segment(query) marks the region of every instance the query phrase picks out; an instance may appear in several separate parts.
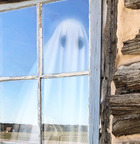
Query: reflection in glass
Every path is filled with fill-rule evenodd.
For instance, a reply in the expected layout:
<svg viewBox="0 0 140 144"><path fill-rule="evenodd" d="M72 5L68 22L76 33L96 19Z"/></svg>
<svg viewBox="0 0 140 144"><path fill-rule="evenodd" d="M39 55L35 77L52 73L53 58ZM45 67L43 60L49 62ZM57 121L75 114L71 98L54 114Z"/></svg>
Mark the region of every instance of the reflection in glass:
<svg viewBox="0 0 140 144"><path fill-rule="evenodd" d="M5 12L0 13L0 76L17 76L30 75L34 75L37 73L36 66L36 58L37 54L36 45L36 8L34 7L30 7L32 8L27 8L16 10ZM34 64L34 70L30 71L33 66Z"/></svg>
<svg viewBox="0 0 140 144"><path fill-rule="evenodd" d="M88 57L89 53L88 38L88 24L89 26L88 19L88 1L82 0L68 0L66 1L58 2L51 4L47 4L43 6L43 43L44 47L43 58L43 72L46 73L54 73L71 72L88 70Z"/></svg>
<svg viewBox="0 0 140 144"><path fill-rule="evenodd" d="M35 80L30 80L26 81L21 81L5 82L1 82L0 85L0 107L1 105L0 114L0 142L5 144L11 142L12 142L16 144L24 144L24 142L31 143L37 143L37 94L37 84Z"/></svg>
<svg viewBox="0 0 140 144"><path fill-rule="evenodd" d="M43 80L43 101L42 99L43 107L43 143L46 144L50 142L65 142L63 143L70 142L75 142L75 144L84 143L88 143L88 90L88 76L80 76L76 77L58 78Z"/></svg>

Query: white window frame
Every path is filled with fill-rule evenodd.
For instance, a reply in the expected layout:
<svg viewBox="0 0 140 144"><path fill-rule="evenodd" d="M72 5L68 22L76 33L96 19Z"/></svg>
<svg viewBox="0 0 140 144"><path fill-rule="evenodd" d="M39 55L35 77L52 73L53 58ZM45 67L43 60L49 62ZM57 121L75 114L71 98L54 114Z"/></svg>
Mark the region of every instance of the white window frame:
<svg viewBox="0 0 140 144"><path fill-rule="evenodd" d="M38 140L38 144L42 144L42 134L41 136L42 130L42 117L41 100L42 96L41 91L41 79L44 78L44 79L49 78L66 77L77 76L88 75L89 77L89 144L99 144L99 134L100 112L100 100L101 88L100 90L101 82L101 38L102 16L102 0L89 0L89 63L90 61L89 67L89 71L76 72L56 74L51 74L43 75L42 72L42 4L47 3L53 2L59 0L31 0L27 1L13 3L1 4L0 7L0 12L13 10L27 7L36 6L37 12L37 75L35 76L9 77L0 77L0 82L6 81L23 80L27 80L36 79L38 83L38 87L37 91L38 97L38 127L39 131Z"/></svg>

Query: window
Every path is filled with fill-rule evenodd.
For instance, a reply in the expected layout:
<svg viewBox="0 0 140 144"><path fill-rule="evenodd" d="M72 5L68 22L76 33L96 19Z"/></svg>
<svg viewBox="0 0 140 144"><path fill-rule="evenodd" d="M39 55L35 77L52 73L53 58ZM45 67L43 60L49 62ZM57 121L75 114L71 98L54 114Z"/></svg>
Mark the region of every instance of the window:
<svg viewBox="0 0 140 144"><path fill-rule="evenodd" d="M1 107L0 112L0 142L5 143L13 142L16 143L41 143L45 144L50 143L82 143L99 144L99 116L100 82L101 36L101 1L95 2L91 0L90 2L83 0L71 0L55 2L47 0L37 1L28 1L17 3L10 3L0 6L0 11L9 11L0 13L0 60L1 58L0 65L0 100Z"/></svg>

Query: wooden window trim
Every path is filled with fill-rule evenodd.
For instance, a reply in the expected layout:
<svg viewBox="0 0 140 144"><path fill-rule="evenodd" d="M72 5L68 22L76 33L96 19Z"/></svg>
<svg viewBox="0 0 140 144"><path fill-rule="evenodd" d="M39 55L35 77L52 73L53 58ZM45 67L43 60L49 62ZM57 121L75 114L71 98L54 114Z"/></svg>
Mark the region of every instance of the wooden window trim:
<svg viewBox="0 0 140 144"><path fill-rule="evenodd" d="M37 79L38 83L38 126L39 130L38 143L42 143L41 138L42 140L42 134L41 136L42 131L41 108L41 96L42 98L41 89L41 79L44 78L65 77L73 76L88 75L89 77L89 144L99 144L99 133L100 113L100 99L101 89L100 91L101 83L101 37L102 17L102 0L89 0L89 51L90 49L89 56L90 54L89 59L90 62L89 67L89 71L72 73L65 73L49 75L43 75L42 72L42 4L56 1L58 0L34 0L18 2L11 3L12 1L12 0L8 2L10 3L0 5L0 12L13 10L27 7L36 6L37 10L37 49L38 61L37 63L38 67L38 71L37 76L10 77L6 77L0 78L0 82L4 81L21 80Z"/></svg>

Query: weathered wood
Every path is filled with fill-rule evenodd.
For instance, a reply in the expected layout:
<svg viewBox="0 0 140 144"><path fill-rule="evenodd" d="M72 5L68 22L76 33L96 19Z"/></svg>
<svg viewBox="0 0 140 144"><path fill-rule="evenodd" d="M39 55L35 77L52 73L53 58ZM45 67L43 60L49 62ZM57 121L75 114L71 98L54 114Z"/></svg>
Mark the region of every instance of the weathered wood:
<svg viewBox="0 0 140 144"><path fill-rule="evenodd" d="M140 62L136 62L138 63L129 64L131 65L120 66L115 73L114 78L114 80L116 88L116 94L134 93L140 92Z"/></svg>
<svg viewBox="0 0 140 144"><path fill-rule="evenodd" d="M140 9L140 0L123 0L125 1L125 5L127 8L136 9Z"/></svg>
<svg viewBox="0 0 140 144"><path fill-rule="evenodd" d="M119 117L115 117L113 118L112 131L113 134L118 137L120 136L127 135L136 134L140 133L140 114L132 114L134 115L130 115Z"/></svg>
<svg viewBox="0 0 140 144"><path fill-rule="evenodd" d="M111 87L110 85L114 75L115 71L115 63L117 48L117 38L116 34L117 28L117 23L118 5L118 0L104 0L104 4L107 6L104 6L108 8L103 10L104 15L107 10L107 13L104 18L106 18L106 21L104 22L105 26L103 30L101 31L103 32L102 37L102 80L101 101L101 117L100 115L101 122L101 126L100 133L101 131L100 138L100 144L111 144L111 136L109 131L108 130L110 126L109 117L109 110L108 106L107 99L110 95L111 91ZM99 0L95 0L97 1Z"/></svg>
<svg viewBox="0 0 140 144"><path fill-rule="evenodd" d="M128 94L120 95L110 96L109 99L109 105L111 114L113 114L115 116L129 115L130 117L134 114L140 114L140 93L137 93L133 94Z"/></svg>
<svg viewBox="0 0 140 144"><path fill-rule="evenodd" d="M26 1L30 1L28 0L0 0L0 4L10 3L21 2Z"/></svg>
<svg viewBox="0 0 140 144"><path fill-rule="evenodd" d="M140 144L140 141L134 141L130 140L126 142L120 142L122 143L118 142L120 143L114 143L117 144Z"/></svg>
<svg viewBox="0 0 140 144"><path fill-rule="evenodd" d="M130 140L125 142L119 142L114 144L140 144L140 141L134 141Z"/></svg>
<svg viewBox="0 0 140 144"><path fill-rule="evenodd" d="M115 144L140 144L140 140L128 140L124 141L123 139L123 142L115 142Z"/></svg>
<svg viewBox="0 0 140 144"><path fill-rule="evenodd" d="M83 71L79 72L73 72L65 73L51 74L46 74L45 76L45 74L40 77L42 78L47 78L45 79L53 78L66 77L80 76L89 75L89 71Z"/></svg>
<svg viewBox="0 0 140 144"><path fill-rule="evenodd" d="M0 82L9 81L23 80L30 80L37 79L37 76L21 76L17 77L0 77Z"/></svg>
<svg viewBox="0 0 140 144"><path fill-rule="evenodd" d="M116 136L128 135L132 134L136 134L140 133L140 93L136 93L134 94L128 94L120 95L110 96L109 101L109 105L111 114L115 117L113 117L112 129L112 133Z"/></svg>
<svg viewBox="0 0 140 144"><path fill-rule="evenodd" d="M16 2L16 0L13 4L12 2L7 3L9 2L5 3L6 2L2 3L4 4L0 3L0 12L8 11L17 9L24 8L28 7L35 6L39 3L46 4L44 3L49 3L57 1L60 1L58 0L22 0L24 1L21 0L19 1Z"/></svg>
<svg viewBox="0 0 140 144"><path fill-rule="evenodd" d="M94 0L90 0L89 3L89 46L90 62L89 67L90 71L89 78L89 144L99 144L99 138L100 112L100 92L101 70L101 35L102 17L102 0L97 0L99 1Z"/></svg>
<svg viewBox="0 0 140 144"><path fill-rule="evenodd" d="M140 30L137 36L136 34L136 37L134 39L130 40L124 42L124 46L123 46L122 50L121 50L124 55L140 55Z"/></svg>
<svg viewBox="0 0 140 144"><path fill-rule="evenodd" d="M41 86L42 82L41 84L42 68L42 4L38 3L36 7L37 7L37 71L38 77L37 81L38 85L37 88L38 104L38 144L42 144L42 89L41 91L42 84Z"/></svg>

